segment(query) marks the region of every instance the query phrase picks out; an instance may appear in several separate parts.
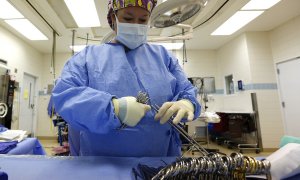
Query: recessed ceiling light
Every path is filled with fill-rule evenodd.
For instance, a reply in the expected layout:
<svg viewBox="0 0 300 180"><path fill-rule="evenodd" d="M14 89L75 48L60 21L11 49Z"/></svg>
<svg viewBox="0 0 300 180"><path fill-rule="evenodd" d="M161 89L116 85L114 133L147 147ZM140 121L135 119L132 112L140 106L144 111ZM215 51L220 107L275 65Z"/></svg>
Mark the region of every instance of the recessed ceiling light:
<svg viewBox="0 0 300 180"><path fill-rule="evenodd" d="M281 0L252 0L246 4L241 10L265 10L270 8L279 2Z"/></svg>
<svg viewBox="0 0 300 180"><path fill-rule="evenodd" d="M94 0L64 0L64 1L71 13L74 19L79 27L95 27L100 26L100 20L99 20Z"/></svg>
<svg viewBox="0 0 300 180"><path fill-rule="evenodd" d="M243 27L251 21L263 13L265 11L238 11L226 21L210 35L230 35L237 31L238 30Z"/></svg>
<svg viewBox="0 0 300 180"><path fill-rule="evenodd" d="M4 20L4 21L20 33L30 40L48 40L48 38L32 24L29 20L25 19L12 19L8 20Z"/></svg>
<svg viewBox="0 0 300 180"><path fill-rule="evenodd" d="M24 16L13 6L6 0L0 0L0 19L9 19L24 18Z"/></svg>

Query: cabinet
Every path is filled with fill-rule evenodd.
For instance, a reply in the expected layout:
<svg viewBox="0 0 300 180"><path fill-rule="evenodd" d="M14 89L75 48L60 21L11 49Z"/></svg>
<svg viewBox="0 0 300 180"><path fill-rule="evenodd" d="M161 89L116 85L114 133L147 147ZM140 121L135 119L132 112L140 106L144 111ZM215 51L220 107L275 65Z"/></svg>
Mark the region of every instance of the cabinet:
<svg viewBox="0 0 300 180"><path fill-rule="evenodd" d="M221 119L221 122L217 124L213 124L212 129L211 127L210 133L211 137L220 145L224 145L231 149L236 147L242 154L244 150L253 150L257 153L261 152L261 147L259 141L259 136L256 116L255 112L217 112Z"/></svg>

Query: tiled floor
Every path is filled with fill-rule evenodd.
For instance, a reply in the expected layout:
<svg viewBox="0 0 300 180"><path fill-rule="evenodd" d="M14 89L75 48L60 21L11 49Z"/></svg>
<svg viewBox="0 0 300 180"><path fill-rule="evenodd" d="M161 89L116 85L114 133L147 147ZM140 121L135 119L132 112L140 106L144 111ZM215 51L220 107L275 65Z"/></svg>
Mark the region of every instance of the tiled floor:
<svg viewBox="0 0 300 180"><path fill-rule="evenodd" d="M56 141L58 140L48 140L40 139L40 141L44 148L47 154L47 155L51 156L55 154L53 153L52 149L55 147L58 147L59 145L60 144ZM233 152L239 152L239 150L237 149L229 149L225 146L219 145L213 143L209 143L211 144L201 145L205 148L210 149L218 149L220 153L221 152L226 154L229 155ZM245 150L243 153L244 155L254 157L265 157L271 154L273 152L261 152L257 154L256 155L255 150ZM198 156L201 154L198 152L194 152L194 154L190 153L192 152L188 152L183 155L190 157L193 156Z"/></svg>

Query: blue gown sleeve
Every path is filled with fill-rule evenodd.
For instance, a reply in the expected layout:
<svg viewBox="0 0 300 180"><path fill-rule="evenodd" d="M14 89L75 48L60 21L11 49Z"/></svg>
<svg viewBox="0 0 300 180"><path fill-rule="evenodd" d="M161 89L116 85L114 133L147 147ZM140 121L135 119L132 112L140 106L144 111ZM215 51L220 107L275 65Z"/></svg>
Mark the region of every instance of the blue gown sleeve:
<svg viewBox="0 0 300 180"><path fill-rule="evenodd" d="M201 110L201 106L196 98L197 92L196 88L188 81L187 77L181 67L178 62L178 59L173 56L172 54L167 51L169 55L169 62L168 67L170 71L176 79L175 96L172 101L176 101L182 99L186 99L190 101L194 106L195 111L194 112L194 119L198 118L200 116Z"/></svg>
<svg viewBox="0 0 300 180"><path fill-rule="evenodd" d="M75 55L66 63L63 69L61 76L58 80L52 92L54 106L57 113L73 127L78 130L87 131L94 133L100 134L109 132L111 130L115 129L121 125L114 113L114 108L111 100L113 96L107 92L101 91L88 87L89 82L86 61L86 53L88 53L88 48Z"/></svg>

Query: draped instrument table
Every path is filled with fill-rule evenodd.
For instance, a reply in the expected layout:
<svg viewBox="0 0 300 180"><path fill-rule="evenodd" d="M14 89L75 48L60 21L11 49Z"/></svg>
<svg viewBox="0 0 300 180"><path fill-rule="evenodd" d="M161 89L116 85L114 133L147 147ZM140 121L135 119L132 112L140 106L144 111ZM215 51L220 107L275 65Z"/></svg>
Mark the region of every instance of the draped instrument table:
<svg viewBox="0 0 300 180"><path fill-rule="evenodd" d="M104 157L96 156L98 157L86 156L79 157L63 156L52 156L54 157L35 155L0 155L0 170L8 174L8 179L11 180L60 180L97 180L101 179L116 180L122 179L123 180L134 179L132 168L136 168L138 164L142 164L153 167L165 166L165 162L169 164L175 161L176 157L165 157L161 158L157 157L146 157L142 158L124 157ZM290 180L299 180L300 175L288 179Z"/></svg>
<svg viewBox="0 0 300 180"><path fill-rule="evenodd" d="M14 155L46 155L46 153L42 146L38 140L39 139L33 138L27 138L25 139L19 143L18 143L16 147L9 151L7 154ZM1 160L0 162L1 164Z"/></svg>
<svg viewBox="0 0 300 180"><path fill-rule="evenodd" d="M22 155L0 155L0 170L8 174L8 179L11 180L59 180L96 180L103 179L116 180L123 179L121 180L133 179L132 168L137 166L139 163L154 167L164 166L166 161L167 164L173 162L176 158L151 158L111 157L104 157L96 156L98 157L86 156L77 157L65 156L54 156Z"/></svg>

